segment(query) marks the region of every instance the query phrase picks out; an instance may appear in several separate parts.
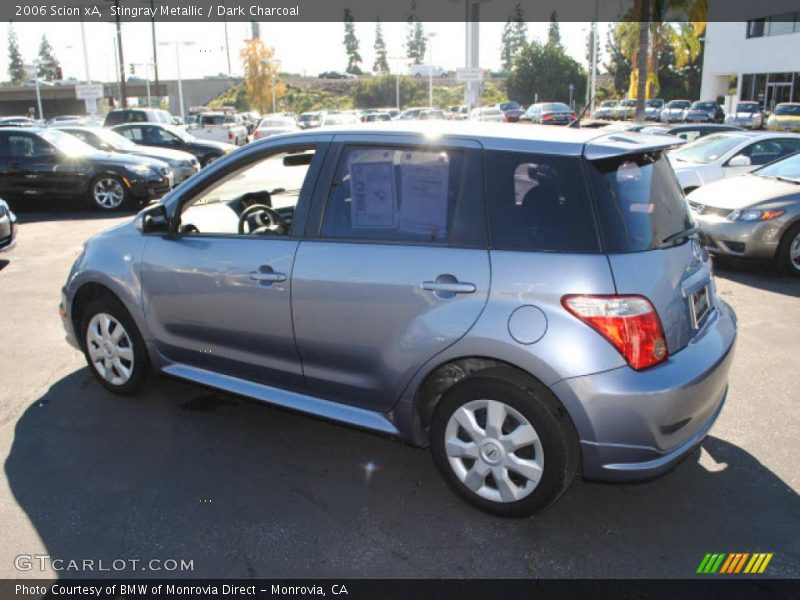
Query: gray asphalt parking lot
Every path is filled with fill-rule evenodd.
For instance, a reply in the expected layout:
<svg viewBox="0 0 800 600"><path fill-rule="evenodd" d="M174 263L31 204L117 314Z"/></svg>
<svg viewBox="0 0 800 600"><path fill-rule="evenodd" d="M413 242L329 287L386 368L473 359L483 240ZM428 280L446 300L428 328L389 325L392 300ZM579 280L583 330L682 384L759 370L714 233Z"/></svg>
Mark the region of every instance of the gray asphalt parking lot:
<svg viewBox="0 0 800 600"><path fill-rule="evenodd" d="M692 577L705 552L774 552L766 576L800 578L800 467L797 460L800 420L797 361L800 350L800 282L755 265L717 265L717 290L739 313L740 333L727 404L708 439L669 475L651 482L633 485L603 485L577 481L553 508L530 520L503 520L475 511L452 495L438 476L427 452L362 432L161 377L153 377L141 396L124 399L104 391L86 368L81 355L66 344L57 311L60 288L81 243L93 233L130 217L102 217L88 212L26 212L20 215L19 245L0 260L0 449L5 462L0 497L4 543L0 549L0 577L43 577L54 573L15 569L17 556L43 554L66 560L193 560L193 571L64 572L60 576L281 577Z"/></svg>

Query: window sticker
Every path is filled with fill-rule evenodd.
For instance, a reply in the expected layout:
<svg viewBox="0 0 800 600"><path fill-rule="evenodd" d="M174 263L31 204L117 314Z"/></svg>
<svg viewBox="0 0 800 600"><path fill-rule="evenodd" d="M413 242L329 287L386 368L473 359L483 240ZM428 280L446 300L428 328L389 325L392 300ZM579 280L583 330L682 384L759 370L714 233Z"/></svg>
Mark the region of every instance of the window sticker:
<svg viewBox="0 0 800 600"><path fill-rule="evenodd" d="M449 160L445 153L410 153L405 155L402 168L401 198L399 226L401 230L425 235L430 240L445 240L447 232L447 214L449 190Z"/></svg>
<svg viewBox="0 0 800 600"><path fill-rule="evenodd" d="M393 162L390 160L373 162L350 162L349 173L352 200L351 205L351 223L353 228L376 228L393 229L397 227L396 209L397 203Z"/></svg>

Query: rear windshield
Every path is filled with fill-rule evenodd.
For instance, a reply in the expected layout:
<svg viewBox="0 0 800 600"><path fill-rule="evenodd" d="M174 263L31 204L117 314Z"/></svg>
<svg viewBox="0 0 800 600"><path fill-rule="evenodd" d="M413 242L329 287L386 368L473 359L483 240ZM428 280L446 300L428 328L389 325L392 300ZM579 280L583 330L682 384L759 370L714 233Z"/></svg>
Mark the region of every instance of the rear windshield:
<svg viewBox="0 0 800 600"><path fill-rule="evenodd" d="M666 247L675 243L665 241L668 237L686 230L693 226L687 204L670 164L661 153L646 153L612 158L589 162L590 176L596 199L596 209L605 251L609 253L628 253Z"/></svg>
<svg viewBox="0 0 800 600"><path fill-rule="evenodd" d="M106 117L104 125L108 127L123 123L132 122L147 122L147 115L143 111L129 110L122 110L109 112Z"/></svg>
<svg viewBox="0 0 800 600"><path fill-rule="evenodd" d="M780 104L775 108L774 113L776 115L783 115L800 116L800 104Z"/></svg>

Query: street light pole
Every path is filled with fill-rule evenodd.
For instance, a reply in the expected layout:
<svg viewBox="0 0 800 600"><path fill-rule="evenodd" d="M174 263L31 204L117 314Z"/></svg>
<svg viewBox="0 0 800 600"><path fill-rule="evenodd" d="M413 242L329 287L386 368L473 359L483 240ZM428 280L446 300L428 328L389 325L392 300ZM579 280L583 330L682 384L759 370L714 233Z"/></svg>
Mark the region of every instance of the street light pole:
<svg viewBox="0 0 800 600"><path fill-rule="evenodd" d="M181 118L184 118L185 114L183 84L181 76L180 53L180 46L190 46L195 43L191 41L185 41L183 42L159 42L159 45L167 46L174 45L176 53L177 79L178 87L179 105Z"/></svg>
<svg viewBox="0 0 800 600"><path fill-rule="evenodd" d="M429 60L429 108L433 109L433 76L432 41L435 36L435 32L429 32L427 35L428 40Z"/></svg>
<svg viewBox="0 0 800 600"><path fill-rule="evenodd" d="M121 23L119 13L119 0L114 0L114 4L117 10L116 13L116 35L118 51L120 84L120 103L122 108L127 108L127 99L126 78L124 68L125 65L123 51L122 38Z"/></svg>

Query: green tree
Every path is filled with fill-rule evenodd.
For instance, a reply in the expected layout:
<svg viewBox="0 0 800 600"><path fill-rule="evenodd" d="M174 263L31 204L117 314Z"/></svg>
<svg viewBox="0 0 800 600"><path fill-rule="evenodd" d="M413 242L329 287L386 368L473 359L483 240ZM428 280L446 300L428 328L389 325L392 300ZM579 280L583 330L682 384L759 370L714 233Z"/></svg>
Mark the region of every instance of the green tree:
<svg viewBox="0 0 800 600"><path fill-rule="evenodd" d="M547 45L556 46L561 46L561 42L560 29L559 23L557 19L557 15L554 10L551 14L548 28L548 32Z"/></svg>
<svg viewBox="0 0 800 600"><path fill-rule="evenodd" d="M38 59L39 63L37 73L38 77L50 81L58 79L58 72L60 65L54 54L53 49L45 35L42 36L38 52Z"/></svg>
<svg viewBox="0 0 800 600"><path fill-rule="evenodd" d="M385 41L383 37L382 26L379 18L376 20L375 35L375 39L373 47L375 55L375 60L372 68L374 72L388 74L390 70L387 58L387 51Z"/></svg>
<svg viewBox="0 0 800 600"><path fill-rule="evenodd" d="M396 78L392 76L381 76L360 80L355 87L353 95L353 101L356 106L363 108L374 108L390 106L395 106L396 100ZM421 82L409 77L400 77L400 102L402 106L427 104L427 87Z"/></svg>
<svg viewBox="0 0 800 600"><path fill-rule="evenodd" d="M346 72L358 75L362 73L359 64L363 61L359 53L359 42L355 32L355 27L352 13L349 8L344 8L344 25L345 33L343 42L348 59L348 64Z"/></svg>
<svg viewBox="0 0 800 600"><path fill-rule="evenodd" d="M509 17L503 29L501 41L501 59L502 67L506 70L511 70L514 60L527 43L527 23L524 21L522 8L519 2L515 7L515 13L513 17Z"/></svg>
<svg viewBox="0 0 800 600"><path fill-rule="evenodd" d="M18 85L24 81L26 77L23 59L21 54L19 48L16 32L13 25L9 25L8 32L8 71L11 82Z"/></svg>
<svg viewBox="0 0 800 600"><path fill-rule="evenodd" d="M616 22L609 30L605 48L606 49L607 61L604 66L612 81L614 94L618 97L625 97L629 88L631 72L631 62L623 46L624 24L620 22Z"/></svg>
<svg viewBox="0 0 800 600"><path fill-rule="evenodd" d="M427 41L422 23L418 19L416 15L416 0L412 0L411 5L411 10L408 17L407 23L406 44L405 42L406 52L406 56L413 61L413 64L418 65L422 64L424 60L427 47Z"/></svg>
<svg viewBox="0 0 800 600"><path fill-rule="evenodd" d="M522 50L517 58L507 81L508 97L521 103L526 104L533 102L538 95L538 101L558 101L567 102L569 98L569 84L574 85L573 98L581 98L585 95L586 75L583 66L566 54L563 47L548 43L543 45L534 40Z"/></svg>

